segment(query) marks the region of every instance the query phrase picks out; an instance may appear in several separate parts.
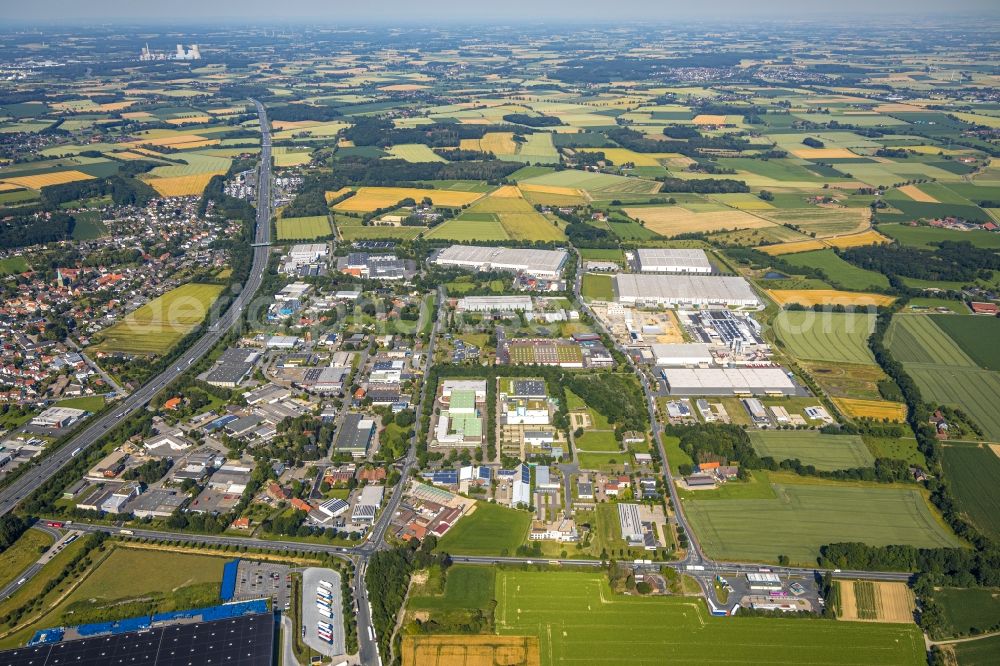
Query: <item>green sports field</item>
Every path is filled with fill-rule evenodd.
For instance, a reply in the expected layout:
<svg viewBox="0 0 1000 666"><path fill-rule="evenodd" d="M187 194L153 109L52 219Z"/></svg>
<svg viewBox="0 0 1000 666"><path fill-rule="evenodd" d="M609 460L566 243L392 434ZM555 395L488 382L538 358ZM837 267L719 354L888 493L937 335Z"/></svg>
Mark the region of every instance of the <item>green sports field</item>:
<svg viewBox="0 0 1000 666"><path fill-rule="evenodd" d="M979 446L954 444L943 447L943 462L952 493L958 502L960 508L980 530L995 539L1000 537L1000 459L995 452L988 448Z"/></svg>
<svg viewBox="0 0 1000 666"><path fill-rule="evenodd" d="M859 435L827 435L814 431L756 431L750 433L751 442L759 455L772 457L779 462L786 459L799 459L803 464L815 466L819 470L830 471L874 466L874 458Z"/></svg>
<svg viewBox="0 0 1000 666"><path fill-rule="evenodd" d="M776 618L712 617L707 613L704 600L678 597L646 597L618 595L611 591L603 574L566 571L498 571L496 577L496 628L501 635L533 635L539 637L542 666L573 664L577 666L692 664L714 665L733 664L855 664L916 665L925 663L923 640L917 627L910 625L838 622L830 620L796 620Z"/></svg>
<svg viewBox="0 0 1000 666"><path fill-rule="evenodd" d="M329 217L324 216L315 216L291 218L281 218L276 221L278 240L312 240L328 236L332 233Z"/></svg>
<svg viewBox="0 0 1000 666"><path fill-rule="evenodd" d="M810 484L773 484L775 499L697 500L685 501L686 513L708 556L727 560L776 561L779 555L787 555L794 563L815 564L821 545L839 542L864 542L870 545L906 544L921 547L957 547L961 543L935 517L928 503L917 489L860 485L838 482Z"/></svg>
<svg viewBox="0 0 1000 666"><path fill-rule="evenodd" d="M874 358L867 344L867 340L874 326L874 314L817 312L808 311L783 311L778 314L773 323L776 335L784 347L797 359L860 364L875 364Z"/></svg>
<svg viewBox="0 0 1000 666"><path fill-rule="evenodd" d="M531 520L531 514L525 511L510 509L495 504L484 502L477 502L475 510L458 521L438 542L438 551L451 554L474 555L513 555L517 547L526 542Z"/></svg>
<svg viewBox="0 0 1000 666"><path fill-rule="evenodd" d="M189 283L170 291L144 305L109 328L96 335L99 341L95 348L101 351L137 354L163 354L205 319L212 304L224 289L221 285Z"/></svg>

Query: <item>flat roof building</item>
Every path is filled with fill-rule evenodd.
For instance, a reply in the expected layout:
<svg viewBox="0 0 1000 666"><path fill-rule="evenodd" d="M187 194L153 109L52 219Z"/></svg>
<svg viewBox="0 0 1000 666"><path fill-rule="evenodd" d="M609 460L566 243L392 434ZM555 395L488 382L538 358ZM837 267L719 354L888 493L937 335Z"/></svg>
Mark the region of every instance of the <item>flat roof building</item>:
<svg viewBox="0 0 1000 666"><path fill-rule="evenodd" d="M35 426L49 428L61 428L68 427L87 414L86 410L64 407L53 406L48 408L36 416L31 420L31 424Z"/></svg>
<svg viewBox="0 0 1000 666"><path fill-rule="evenodd" d="M755 395L765 395L770 394L793 395L797 390L797 386L781 367L738 367L734 368L665 368L661 372L671 395L711 395L716 396L746 394Z"/></svg>
<svg viewBox="0 0 1000 666"><path fill-rule="evenodd" d="M345 417L337 438L337 450L351 453L354 458L362 458L366 455L375 431L375 425L374 421L362 414L354 413L349 413Z"/></svg>
<svg viewBox="0 0 1000 666"><path fill-rule="evenodd" d="M665 275L619 274L614 276L613 283L615 298L618 302L643 306L697 307L719 306L762 308L762 303L747 281L741 277L694 275Z"/></svg>
<svg viewBox="0 0 1000 666"><path fill-rule="evenodd" d="M644 273L689 273L710 274L713 268L704 250L698 249L656 248L654 249L637 249L637 255L638 269Z"/></svg>
<svg viewBox="0 0 1000 666"><path fill-rule="evenodd" d="M212 370L206 375L206 382L212 385L227 388L235 388L247 378L252 371L254 366L260 357L260 353L253 349L235 348L230 348L223 353Z"/></svg>
<svg viewBox="0 0 1000 666"><path fill-rule="evenodd" d="M559 277L568 257L566 250L546 250L523 248L512 248L457 245L453 245L439 251L432 257L431 262L438 265L455 267L476 271L490 271L523 272L539 277L555 279Z"/></svg>
<svg viewBox="0 0 1000 666"><path fill-rule="evenodd" d="M457 310L461 311L476 312L529 312L533 310L532 300L530 296L471 296L459 299L457 303Z"/></svg>
<svg viewBox="0 0 1000 666"><path fill-rule="evenodd" d="M700 364L710 364L713 360L708 344L697 343L689 344L652 344L651 349L654 360L654 365L682 367L687 366L696 366Z"/></svg>

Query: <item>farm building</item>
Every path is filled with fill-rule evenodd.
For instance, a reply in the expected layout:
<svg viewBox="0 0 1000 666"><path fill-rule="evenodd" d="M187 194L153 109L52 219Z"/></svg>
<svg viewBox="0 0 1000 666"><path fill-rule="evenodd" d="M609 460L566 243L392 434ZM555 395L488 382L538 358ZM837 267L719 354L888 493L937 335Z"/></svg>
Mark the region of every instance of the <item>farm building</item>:
<svg viewBox="0 0 1000 666"><path fill-rule="evenodd" d="M702 364L711 364L713 360L708 344L699 343L691 344L654 344L650 346L653 356L654 364L658 366L672 366L676 367L695 366Z"/></svg>
<svg viewBox="0 0 1000 666"><path fill-rule="evenodd" d="M688 273L711 274L712 266L705 252L699 249L659 248L653 249L637 249L637 267L643 273Z"/></svg>
<svg viewBox="0 0 1000 666"><path fill-rule="evenodd" d="M612 279L616 301L640 306L657 306L690 307L719 306L761 308L762 303L746 280L740 277L694 275L666 275L618 274Z"/></svg>
<svg viewBox="0 0 1000 666"><path fill-rule="evenodd" d="M531 296L472 296L459 299L456 306L457 311L476 312L531 312L533 308Z"/></svg>
<svg viewBox="0 0 1000 666"><path fill-rule="evenodd" d="M569 254L564 250L515 249L499 247L453 245L439 251L431 258L431 262L438 265L456 267L476 271L500 271L524 273L543 278L559 278Z"/></svg>
<svg viewBox="0 0 1000 666"><path fill-rule="evenodd" d="M671 395L704 395L715 396L745 394L758 395L778 394L783 395L794 395L798 388L781 367L740 367L736 368L664 368L661 373Z"/></svg>

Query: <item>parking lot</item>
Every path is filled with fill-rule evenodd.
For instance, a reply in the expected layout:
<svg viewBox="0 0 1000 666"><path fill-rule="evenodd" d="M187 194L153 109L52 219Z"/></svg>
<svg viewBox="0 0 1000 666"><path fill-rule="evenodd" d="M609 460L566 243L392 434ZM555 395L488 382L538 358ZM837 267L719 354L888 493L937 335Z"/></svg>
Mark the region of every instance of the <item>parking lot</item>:
<svg viewBox="0 0 1000 666"><path fill-rule="evenodd" d="M302 607L301 611L303 639L308 646L327 656L334 656L344 654L345 650L344 636L343 603L340 574L330 569L320 568L309 568L304 570L302 577ZM317 607L317 590L321 580L331 583L331 619L321 615ZM320 620L332 625L332 641L328 643L319 637L317 627Z"/></svg>
<svg viewBox="0 0 1000 666"><path fill-rule="evenodd" d="M247 560L241 560L239 564L235 594L235 600L245 600L266 597L271 597L273 601L273 608L277 610L287 610L289 606L291 593L290 570L288 566L266 562Z"/></svg>

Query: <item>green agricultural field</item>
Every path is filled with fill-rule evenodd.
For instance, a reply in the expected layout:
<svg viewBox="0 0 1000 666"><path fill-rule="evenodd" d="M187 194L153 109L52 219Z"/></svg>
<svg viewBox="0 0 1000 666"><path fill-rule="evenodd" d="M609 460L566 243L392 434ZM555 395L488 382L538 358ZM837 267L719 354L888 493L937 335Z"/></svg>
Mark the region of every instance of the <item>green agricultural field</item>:
<svg viewBox="0 0 1000 666"><path fill-rule="evenodd" d="M635 178L567 169L562 171L525 179L518 181L530 184L577 188L588 191L595 199L605 195L635 193L642 194L650 194L658 191L660 185L656 182Z"/></svg>
<svg viewBox="0 0 1000 666"><path fill-rule="evenodd" d="M940 636L935 635L934 638L968 635L972 630L987 631L1000 622L1000 589L994 588L937 588L933 594L933 598L941 608L945 624L945 629Z"/></svg>
<svg viewBox="0 0 1000 666"><path fill-rule="evenodd" d="M100 342L94 346L99 351L137 354L162 354L167 352L182 338L204 320L210 308L224 288L220 285L190 283L177 288L151 301L109 328L96 335Z"/></svg>
<svg viewBox="0 0 1000 666"><path fill-rule="evenodd" d="M1000 395L1000 373L967 367L951 367L944 365L905 363L905 368L917 384L925 401L956 406L966 412L982 429L989 440L1000 442L1000 412L996 406L996 396Z"/></svg>
<svg viewBox="0 0 1000 666"><path fill-rule="evenodd" d="M601 301L612 301L614 298L612 277L608 275L587 273L583 275L581 285L581 293L584 299L588 301L600 300Z"/></svg>
<svg viewBox="0 0 1000 666"><path fill-rule="evenodd" d="M51 535L40 530L29 529L21 535L15 543L2 553L3 561L3 566L0 570L0 587L5 586L11 582L27 568L38 560L44 550L53 544L54 540Z"/></svg>
<svg viewBox="0 0 1000 666"><path fill-rule="evenodd" d="M870 451L875 458L885 458L897 460L904 460L910 464L926 468L927 464L926 458L917 448L916 438L909 436L903 438L887 437L879 437L864 435L863 438Z"/></svg>
<svg viewBox="0 0 1000 666"><path fill-rule="evenodd" d="M103 409L105 402L104 396L84 396L61 400L57 402L57 406L62 407L78 409L82 409L92 413L95 413Z"/></svg>
<svg viewBox="0 0 1000 666"><path fill-rule="evenodd" d="M329 236L332 232L328 215L291 218L279 218L276 223L278 240L313 240Z"/></svg>
<svg viewBox="0 0 1000 666"><path fill-rule="evenodd" d="M466 213L460 218L449 220L435 227L424 236L429 239L441 239L459 241L494 240L498 241L509 240L510 236L496 214L490 213Z"/></svg>
<svg viewBox="0 0 1000 666"><path fill-rule="evenodd" d="M438 542L438 551L452 554L471 555L512 555L518 547L526 541L531 520L531 513L507 508L494 504L483 502L477 502L475 510L458 521Z"/></svg>
<svg viewBox="0 0 1000 666"><path fill-rule="evenodd" d="M22 273L31 269L27 261L22 257L8 257L10 258L0 259L0 275L9 275Z"/></svg>
<svg viewBox="0 0 1000 666"><path fill-rule="evenodd" d="M620 449L617 441L614 432L609 430L589 430L575 440L577 447L580 451L595 452L607 452L618 453Z"/></svg>
<svg viewBox="0 0 1000 666"><path fill-rule="evenodd" d="M541 666L571 663L580 666L615 664L702 664L710 666L734 663L787 664L867 665L872 663L914 666L925 664L923 639L916 626L867 623L845 623L828 620L799 620L735 616L723 618L709 616L703 599L663 596L645 597L614 594L603 574L568 571L500 571L496 575L496 628L501 635L534 635L540 640Z"/></svg>
<svg viewBox="0 0 1000 666"><path fill-rule="evenodd" d="M786 459L799 459L803 464L815 466L819 470L828 471L857 468L866 468L874 466L874 458L859 435L825 435L815 431L755 431L750 433L751 441L759 456L769 456L780 462Z"/></svg>
<svg viewBox="0 0 1000 666"><path fill-rule="evenodd" d="M920 491L910 488L828 482L803 484L772 484L777 497L773 499L701 500L695 499L685 502L686 513L709 556L726 560L776 561L779 555L786 555L794 562L807 565L814 564L821 546L829 543L858 541L873 545L904 544L927 548L960 546L960 542L936 517Z"/></svg>
<svg viewBox="0 0 1000 666"><path fill-rule="evenodd" d="M402 159L411 162L443 162L447 161L424 144L401 144L393 146L389 150L391 158Z"/></svg>
<svg viewBox="0 0 1000 666"><path fill-rule="evenodd" d="M604 249L582 248L579 250L581 258L585 261L608 261L617 263L623 265L625 260L624 253L621 249Z"/></svg>
<svg viewBox="0 0 1000 666"><path fill-rule="evenodd" d="M801 253L785 255L780 258L786 262L799 267L817 268L823 271L829 281L837 287L849 290L866 291L873 289L887 289L889 285L888 278L880 273L863 269L853 265L842 259L833 249L827 249Z"/></svg>
<svg viewBox="0 0 1000 666"><path fill-rule="evenodd" d="M956 367L971 368L976 367L974 362L936 323L936 319L929 316L919 315L896 315L893 319L886 336L885 342L895 360L906 363L938 364L954 368Z"/></svg>
<svg viewBox="0 0 1000 666"><path fill-rule="evenodd" d="M959 666L994 666L1000 662L1000 634L973 641L958 643L951 646Z"/></svg>
<svg viewBox="0 0 1000 666"><path fill-rule="evenodd" d="M961 348L976 364L985 369L990 370L1000 371L1000 347L996 344L1000 337L1000 318L969 315L965 316L931 315L933 322L957 343Z"/></svg>
<svg viewBox="0 0 1000 666"><path fill-rule="evenodd" d="M107 229L103 223L99 213L92 211L87 211L74 214L75 224L73 231L73 236L74 240L90 240L102 237L107 234Z"/></svg>
<svg viewBox="0 0 1000 666"><path fill-rule="evenodd" d="M987 447L958 444L943 446L943 459L945 471L950 482L950 488L961 509L979 529L995 539L1000 538L1000 460L996 452Z"/></svg>
<svg viewBox="0 0 1000 666"><path fill-rule="evenodd" d="M878 226L878 231L897 240L904 245L927 249L933 249L936 243L947 240L959 242L966 241L979 248L1000 249L1000 234L992 233L985 231L971 231L967 232L924 226L913 227L901 224L883 224Z"/></svg>
<svg viewBox="0 0 1000 666"><path fill-rule="evenodd" d="M875 361L866 341L874 327L875 315L871 314L804 311L785 311L780 312L773 321L774 330L780 343L790 354L799 359L831 362L875 365Z"/></svg>
<svg viewBox="0 0 1000 666"><path fill-rule="evenodd" d="M407 607L411 610L445 611L458 610L489 609L494 596L495 580L495 571L492 567L457 564L448 568L443 592L438 594L415 594L411 597Z"/></svg>
<svg viewBox="0 0 1000 666"><path fill-rule="evenodd" d="M366 240L381 240L385 239L402 240L411 240L415 238L422 232L426 231L426 227L398 226L346 226L338 225L338 229L341 239L345 241Z"/></svg>

